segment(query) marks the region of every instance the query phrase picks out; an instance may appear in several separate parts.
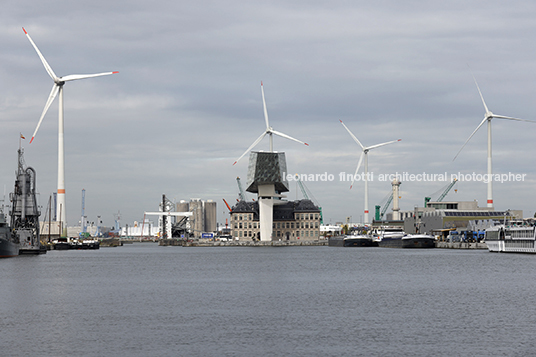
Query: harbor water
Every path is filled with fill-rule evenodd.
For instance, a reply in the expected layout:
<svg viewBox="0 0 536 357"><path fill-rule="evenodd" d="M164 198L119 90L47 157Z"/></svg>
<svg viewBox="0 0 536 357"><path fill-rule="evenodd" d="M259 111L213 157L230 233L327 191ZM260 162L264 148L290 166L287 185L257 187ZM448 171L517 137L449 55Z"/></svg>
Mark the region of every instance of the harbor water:
<svg viewBox="0 0 536 357"><path fill-rule="evenodd" d="M536 257L532 255L496 254L483 250L308 247L162 247L150 242L92 251L82 250L52 251L40 256L24 256L0 260L0 348L3 356L524 356L536 354L534 331L536 324Z"/></svg>

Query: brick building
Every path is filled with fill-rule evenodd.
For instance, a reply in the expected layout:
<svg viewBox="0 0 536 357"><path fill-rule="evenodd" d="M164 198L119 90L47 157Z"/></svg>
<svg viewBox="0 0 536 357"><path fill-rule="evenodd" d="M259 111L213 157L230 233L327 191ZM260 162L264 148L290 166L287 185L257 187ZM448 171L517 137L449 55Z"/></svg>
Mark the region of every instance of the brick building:
<svg viewBox="0 0 536 357"><path fill-rule="evenodd" d="M320 209L310 200L305 199L296 201L286 201L274 202L272 233L272 241L287 240L315 240L319 239L320 229ZM231 216L231 233L234 238L240 240L248 240L259 239L260 224L259 219L259 206L257 201L251 202L241 201L232 207Z"/></svg>

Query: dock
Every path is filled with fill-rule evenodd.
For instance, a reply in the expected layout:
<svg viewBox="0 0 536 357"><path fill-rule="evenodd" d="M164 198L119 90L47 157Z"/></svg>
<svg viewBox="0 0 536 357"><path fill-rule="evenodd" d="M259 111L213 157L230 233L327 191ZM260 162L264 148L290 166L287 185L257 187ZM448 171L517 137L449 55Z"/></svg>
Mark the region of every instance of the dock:
<svg viewBox="0 0 536 357"><path fill-rule="evenodd" d="M196 247L257 247L270 246L274 247L293 246L328 246L328 240L305 240L301 241L297 240L273 241L228 241L198 240L188 241L176 239L162 239L157 243L161 246L173 246Z"/></svg>
<svg viewBox="0 0 536 357"><path fill-rule="evenodd" d="M470 243L466 242L450 242L436 241L435 246L436 244L436 248L449 249L488 249L486 244L484 243L480 243L474 242Z"/></svg>

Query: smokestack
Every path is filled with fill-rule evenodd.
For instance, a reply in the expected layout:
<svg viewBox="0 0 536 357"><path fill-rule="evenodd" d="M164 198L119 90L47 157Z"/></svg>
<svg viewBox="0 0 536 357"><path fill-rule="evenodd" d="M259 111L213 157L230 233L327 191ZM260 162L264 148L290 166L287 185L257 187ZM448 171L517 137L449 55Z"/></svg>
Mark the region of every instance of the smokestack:
<svg viewBox="0 0 536 357"><path fill-rule="evenodd" d="M399 203L399 187L402 183L398 180L396 179L392 181L393 197L393 220L400 220L400 215L399 210L400 212Z"/></svg>

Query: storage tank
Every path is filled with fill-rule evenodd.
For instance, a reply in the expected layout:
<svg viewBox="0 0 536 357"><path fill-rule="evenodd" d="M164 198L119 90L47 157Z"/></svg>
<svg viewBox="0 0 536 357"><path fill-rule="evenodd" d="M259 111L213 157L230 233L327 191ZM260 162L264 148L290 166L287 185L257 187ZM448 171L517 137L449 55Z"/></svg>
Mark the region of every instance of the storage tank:
<svg viewBox="0 0 536 357"><path fill-rule="evenodd" d="M211 200L207 200L205 203L205 232L216 232L217 230L217 203Z"/></svg>
<svg viewBox="0 0 536 357"><path fill-rule="evenodd" d="M176 204L176 211L179 212L189 212L189 204L187 201L183 200L180 201L180 202Z"/></svg>
<svg viewBox="0 0 536 357"><path fill-rule="evenodd" d="M194 214L190 217L191 225L195 237L200 237L202 232L204 232L205 219L203 203L200 199L196 198L197 199L191 199L189 205L189 211Z"/></svg>

